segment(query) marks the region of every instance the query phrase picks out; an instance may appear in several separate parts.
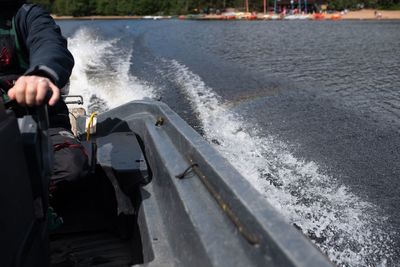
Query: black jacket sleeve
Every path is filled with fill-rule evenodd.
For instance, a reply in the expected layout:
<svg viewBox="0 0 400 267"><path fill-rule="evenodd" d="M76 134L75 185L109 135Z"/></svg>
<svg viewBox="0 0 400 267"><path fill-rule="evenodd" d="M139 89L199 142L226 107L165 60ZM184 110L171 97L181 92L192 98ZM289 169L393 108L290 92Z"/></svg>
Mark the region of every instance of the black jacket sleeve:
<svg viewBox="0 0 400 267"><path fill-rule="evenodd" d="M37 5L29 4L25 4L20 8L15 17L15 20L19 42L29 57L29 67L24 75L34 75L45 76L54 82L60 89L66 85L71 74L74 64L74 60L72 55L67 48L67 41L61 34L61 30L50 15L43 9Z"/></svg>

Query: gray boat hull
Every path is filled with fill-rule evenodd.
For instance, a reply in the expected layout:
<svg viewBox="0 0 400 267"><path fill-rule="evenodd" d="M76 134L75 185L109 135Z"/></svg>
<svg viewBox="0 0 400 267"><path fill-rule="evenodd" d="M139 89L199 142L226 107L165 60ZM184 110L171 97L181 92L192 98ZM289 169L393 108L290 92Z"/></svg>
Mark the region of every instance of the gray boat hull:
<svg viewBox="0 0 400 267"><path fill-rule="evenodd" d="M143 144L148 165L152 172L152 181L140 189L142 201L138 212L138 220L143 251L143 266L296 266L311 267L332 266L331 262L298 230L289 224L247 180L202 137L164 103L151 101L134 101L101 114L96 118L99 135L107 136L115 131L130 131L139 136ZM107 142L98 145L100 151ZM115 163L124 159L114 159Z"/></svg>

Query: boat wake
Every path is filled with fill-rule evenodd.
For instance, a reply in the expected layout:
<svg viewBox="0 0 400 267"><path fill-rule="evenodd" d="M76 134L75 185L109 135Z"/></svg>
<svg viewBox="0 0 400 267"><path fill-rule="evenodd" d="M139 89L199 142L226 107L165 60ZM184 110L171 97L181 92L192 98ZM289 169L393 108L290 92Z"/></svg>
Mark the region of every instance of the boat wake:
<svg viewBox="0 0 400 267"><path fill-rule="evenodd" d="M287 220L310 238L332 261L342 266L393 266L393 256L396 252L390 237L391 233L385 227L386 218L379 214L377 207L363 200L351 192L336 179L324 174L314 162L306 162L294 157L285 144L273 136L264 134L265 130L249 123L237 113L198 76L176 60L165 60L158 74L172 82L187 99L201 124L204 137L248 180ZM69 40L69 47L75 58L76 62L71 79L70 93L83 95L87 111L103 111L133 100L155 97L157 92L152 86L130 74L132 48L122 49L118 39L103 40L91 29L81 28Z"/></svg>
<svg viewBox="0 0 400 267"><path fill-rule="evenodd" d="M75 60L75 66L70 81L70 95L78 94L83 96L85 103L85 107L88 112L96 111L101 112L133 100L137 100L145 98L154 98L154 93L153 88L130 74L131 59L132 51L128 49L121 49L118 39L110 40L101 40L93 29L85 28L80 28L69 40L69 49L74 56Z"/></svg>
<svg viewBox="0 0 400 267"><path fill-rule="evenodd" d="M250 181L261 194L284 215L287 220L310 238L334 262L342 266L390 266L394 252L390 233L383 231L386 218L381 216L375 206L362 200L351 192L334 178L323 174L314 162L305 162L294 157L289 151L286 145L272 136L264 137L260 134L261 129L249 124L238 114L229 109L229 103L224 103L222 99L195 74L186 67L174 60L164 62L170 66L170 73L166 74L169 78L173 78L180 89L191 103L202 125L204 136L218 151L224 155L239 172Z"/></svg>

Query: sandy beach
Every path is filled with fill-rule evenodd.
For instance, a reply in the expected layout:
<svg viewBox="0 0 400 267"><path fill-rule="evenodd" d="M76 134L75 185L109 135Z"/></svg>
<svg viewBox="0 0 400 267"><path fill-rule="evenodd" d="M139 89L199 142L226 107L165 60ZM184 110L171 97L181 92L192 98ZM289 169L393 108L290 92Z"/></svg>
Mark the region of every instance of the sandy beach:
<svg viewBox="0 0 400 267"><path fill-rule="evenodd" d="M392 11L377 10L369 9L362 9L364 10L355 11L351 11L346 14L342 15L342 19L356 19L360 20L367 19L365 20L376 19L390 19L388 20L396 19L400 19L400 10ZM375 12L376 10L376 14L375 16Z"/></svg>

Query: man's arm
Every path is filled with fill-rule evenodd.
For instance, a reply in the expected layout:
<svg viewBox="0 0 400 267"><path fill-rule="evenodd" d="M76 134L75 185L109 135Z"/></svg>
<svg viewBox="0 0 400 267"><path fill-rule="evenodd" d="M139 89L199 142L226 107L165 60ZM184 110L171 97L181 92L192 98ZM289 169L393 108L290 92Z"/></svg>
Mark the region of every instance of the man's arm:
<svg viewBox="0 0 400 267"><path fill-rule="evenodd" d="M59 89L66 85L71 74L74 63L73 57L67 48L67 43L65 39L61 34L60 29L48 13L38 6L26 4L18 12L15 18L16 26L20 44L22 45L21 49L29 55L29 67L24 76L20 77L13 88L9 89L9 95L11 99L16 99L18 103L29 106L41 104L48 89L53 92L53 96L48 104L53 105L58 101L60 93Z"/></svg>
<svg viewBox="0 0 400 267"><path fill-rule="evenodd" d="M64 87L67 83L71 74L74 63L73 57L67 48L67 40L61 35L61 31L59 27L48 13L39 6L26 4L19 11L16 16L17 29L21 31L19 35L23 39L19 41L25 45L29 55L30 66L25 75L38 75L43 74L53 82L56 86L60 88Z"/></svg>

